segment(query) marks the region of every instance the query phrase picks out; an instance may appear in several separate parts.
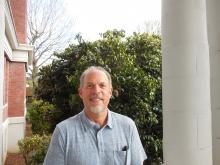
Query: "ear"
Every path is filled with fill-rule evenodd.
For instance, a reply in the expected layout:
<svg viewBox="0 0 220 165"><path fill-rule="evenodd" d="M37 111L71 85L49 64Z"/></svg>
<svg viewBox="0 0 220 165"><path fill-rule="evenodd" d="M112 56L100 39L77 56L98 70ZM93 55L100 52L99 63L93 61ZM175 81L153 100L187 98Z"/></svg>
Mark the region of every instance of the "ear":
<svg viewBox="0 0 220 165"><path fill-rule="evenodd" d="M111 86L110 90L110 94L112 97L113 88Z"/></svg>
<svg viewBox="0 0 220 165"><path fill-rule="evenodd" d="M82 88L78 88L78 93L81 99L83 98L82 91L83 93Z"/></svg>

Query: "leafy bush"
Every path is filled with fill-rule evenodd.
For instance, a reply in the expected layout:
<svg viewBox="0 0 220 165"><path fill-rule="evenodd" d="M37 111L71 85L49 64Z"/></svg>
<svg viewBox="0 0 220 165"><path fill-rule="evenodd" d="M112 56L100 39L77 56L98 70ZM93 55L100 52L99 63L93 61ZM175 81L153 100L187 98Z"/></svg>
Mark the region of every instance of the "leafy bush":
<svg viewBox="0 0 220 165"><path fill-rule="evenodd" d="M64 52L56 53L57 59L53 61L51 65L46 66L41 69L39 75L38 87L36 91L37 97L52 104L56 105L56 110L60 112L60 115L54 123L54 125L62 120L63 120L80 112L84 108L78 94L79 78L84 69L92 65L98 65L103 67L111 73L113 82L113 97L110 102L109 107L110 110L126 115L132 118L135 122L138 128L143 145L151 163L154 162L162 162L162 85L161 81L162 77L161 66L161 41L160 36L152 35L145 33L142 34L136 33L129 37L125 38L125 32L114 30L112 31L108 31L102 35L102 39L92 42L84 42L80 36L78 39L79 44L75 45L70 45Z"/></svg>
<svg viewBox="0 0 220 165"><path fill-rule="evenodd" d="M31 124L31 127L33 134L39 134L41 135L46 134L51 132L53 128L52 127L51 121L53 121L55 117L56 113L54 113L55 111L55 106L47 102L45 102L41 100L33 100L33 102L29 105L27 113L27 118Z"/></svg>
<svg viewBox="0 0 220 165"><path fill-rule="evenodd" d="M18 141L18 145L21 153L22 153L23 157L25 160L26 165L37 165L42 164L48 148L50 141L51 136L43 135L41 136L36 134L30 137L26 137L23 139Z"/></svg>

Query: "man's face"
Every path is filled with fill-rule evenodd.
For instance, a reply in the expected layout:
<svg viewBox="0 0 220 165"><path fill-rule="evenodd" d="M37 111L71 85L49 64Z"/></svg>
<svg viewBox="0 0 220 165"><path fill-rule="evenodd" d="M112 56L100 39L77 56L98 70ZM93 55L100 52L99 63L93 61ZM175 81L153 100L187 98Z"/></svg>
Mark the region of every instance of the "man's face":
<svg viewBox="0 0 220 165"><path fill-rule="evenodd" d="M108 79L104 72L97 70L93 71L92 71L86 74L84 78L83 85L79 90L79 94L81 98L83 101L85 110L89 110L90 112L97 113L103 112L103 111L107 110L107 109L111 95L112 95L112 88L109 83Z"/></svg>

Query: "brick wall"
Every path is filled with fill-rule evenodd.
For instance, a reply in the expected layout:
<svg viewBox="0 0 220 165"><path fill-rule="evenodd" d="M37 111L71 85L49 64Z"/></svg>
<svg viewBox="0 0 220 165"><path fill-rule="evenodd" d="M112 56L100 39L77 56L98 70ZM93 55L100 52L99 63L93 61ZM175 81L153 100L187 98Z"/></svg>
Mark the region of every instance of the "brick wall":
<svg viewBox="0 0 220 165"><path fill-rule="evenodd" d="M16 28L16 33L20 44L21 43L26 43L27 33L26 34L27 30L26 31L27 23L27 0L10 0L10 1L12 12L13 15Z"/></svg>
<svg viewBox="0 0 220 165"><path fill-rule="evenodd" d="M26 89L26 75L25 77L26 72L25 67L25 63L21 62L10 62L9 65L9 76L8 97L8 117L13 117L24 116L25 102L24 104L25 99ZM26 43L27 33L27 0L10 0L10 3L13 17L15 25L17 38L18 38L19 43Z"/></svg>
<svg viewBox="0 0 220 165"><path fill-rule="evenodd" d="M9 62L7 58L6 57L5 55L4 57L4 84L3 85L4 87L3 96L4 94L3 99L3 104L7 104L8 100L8 85L9 81L8 83L9 77Z"/></svg>
<svg viewBox="0 0 220 165"><path fill-rule="evenodd" d="M14 62L10 62L9 67L9 81L8 100L8 115L9 117L13 117L24 116L24 114L25 104L24 104L26 92L26 82L25 71L25 67L24 63Z"/></svg>
<svg viewBox="0 0 220 165"><path fill-rule="evenodd" d="M4 58L4 81L3 88L4 86L3 95L3 103L4 107L3 112L3 121L7 119L8 115L8 94L9 78L9 62L7 58L6 57L5 55Z"/></svg>

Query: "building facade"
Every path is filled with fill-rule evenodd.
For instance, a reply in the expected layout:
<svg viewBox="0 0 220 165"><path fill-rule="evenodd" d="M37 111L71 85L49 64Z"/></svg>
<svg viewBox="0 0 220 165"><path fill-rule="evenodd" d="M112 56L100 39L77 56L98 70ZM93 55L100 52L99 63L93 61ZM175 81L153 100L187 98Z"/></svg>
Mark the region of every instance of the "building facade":
<svg viewBox="0 0 220 165"><path fill-rule="evenodd" d="M27 33L27 0L0 0L0 164L4 163L6 156L8 152L15 153L19 151L18 145L17 144L18 140L23 138L25 134L25 124L26 102L26 73L28 65L30 62L32 54L33 46L31 46L26 43Z"/></svg>
<svg viewBox="0 0 220 165"><path fill-rule="evenodd" d="M164 165L220 165L220 131L219 127L220 109L220 76L219 72L220 68L220 29L218 26L220 22L219 13L220 1L202 0L198 1L186 0L162 0L162 30L163 86L163 131L164 135L163 140ZM27 69L28 62L31 58L31 54L33 47L26 44L26 34L27 4L26 0L0 0L0 165L4 162L7 152L18 152L17 141L24 137L25 125L25 94L26 82L25 73Z"/></svg>

